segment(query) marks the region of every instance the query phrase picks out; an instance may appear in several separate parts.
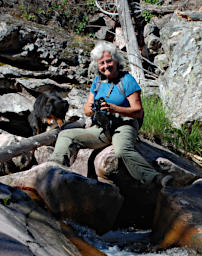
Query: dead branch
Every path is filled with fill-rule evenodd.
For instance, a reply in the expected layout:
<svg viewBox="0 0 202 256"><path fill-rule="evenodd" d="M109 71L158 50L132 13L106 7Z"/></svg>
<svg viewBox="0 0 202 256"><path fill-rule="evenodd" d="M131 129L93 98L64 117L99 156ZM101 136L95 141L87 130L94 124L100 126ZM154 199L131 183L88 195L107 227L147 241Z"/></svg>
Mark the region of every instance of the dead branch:
<svg viewBox="0 0 202 256"><path fill-rule="evenodd" d="M159 76L154 73L148 70L143 68L142 66L139 66L136 64L133 65L135 66L142 70L146 73L148 73L150 76L151 77L154 79L157 79L158 77ZM146 58L141 55L134 54L134 56L135 56L140 59L142 59L146 61L157 68L162 72L164 72L160 67L151 62ZM122 51L121 51L125 56L126 53Z"/></svg>
<svg viewBox="0 0 202 256"><path fill-rule="evenodd" d="M98 9L103 13L108 15L115 16L119 14L117 13L115 13L109 12L103 9L100 5L97 0L95 0L95 3Z"/></svg>
<svg viewBox="0 0 202 256"><path fill-rule="evenodd" d="M50 145L56 141L57 136L60 131L59 127L56 129L42 133L38 135L34 136L24 139L18 143L9 145L10 146L1 147L0 152L0 162L5 162L15 157L28 152L37 148L44 145ZM82 120L78 120L78 121L64 125L63 128L67 129L76 128L80 128L84 126L84 122Z"/></svg>

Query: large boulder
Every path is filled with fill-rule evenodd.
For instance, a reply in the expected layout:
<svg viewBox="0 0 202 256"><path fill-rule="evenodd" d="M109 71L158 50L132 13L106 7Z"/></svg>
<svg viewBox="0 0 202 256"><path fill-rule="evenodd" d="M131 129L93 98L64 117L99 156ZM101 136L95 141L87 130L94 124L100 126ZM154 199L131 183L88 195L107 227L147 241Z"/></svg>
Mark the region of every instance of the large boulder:
<svg viewBox="0 0 202 256"><path fill-rule="evenodd" d="M104 233L110 230L115 222L123 202L123 197L119 192L118 187L100 182L94 179L87 178L79 174L74 173L57 164L52 162L48 162L35 167L27 171L1 177L0 181L5 184L16 186L21 189L36 191L36 192L53 214L63 219L68 218L80 224L88 226L95 230L100 234Z"/></svg>
<svg viewBox="0 0 202 256"><path fill-rule="evenodd" d="M202 251L202 196L201 198L202 190L202 179L200 179L193 184L187 187L183 188L167 188L161 191L156 210L152 231L152 242L162 248L168 248L172 246L187 246L194 249L201 255Z"/></svg>
<svg viewBox="0 0 202 256"><path fill-rule="evenodd" d="M202 79L200 70L202 46L201 35L202 21L193 22L189 22L185 19L183 19L174 14L172 18L166 23L160 31L160 37L164 51L169 61L169 66L159 80L160 96L167 111L167 115L175 127L180 128L182 124L196 120L201 121L202 103L201 105L202 93Z"/></svg>

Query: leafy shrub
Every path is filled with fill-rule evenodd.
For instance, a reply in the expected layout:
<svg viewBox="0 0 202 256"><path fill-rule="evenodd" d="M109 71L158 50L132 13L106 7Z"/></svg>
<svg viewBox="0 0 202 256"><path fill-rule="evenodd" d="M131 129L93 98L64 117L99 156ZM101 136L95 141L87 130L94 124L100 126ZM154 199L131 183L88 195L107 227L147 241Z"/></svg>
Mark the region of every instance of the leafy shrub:
<svg viewBox="0 0 202 256"><path fill-rule="evenodd" d="M150 22L151 18L155 16L155 15L151 13L147 10L143 10L142 13L142 17L144 17L144 18L147 23Z"/></svg>

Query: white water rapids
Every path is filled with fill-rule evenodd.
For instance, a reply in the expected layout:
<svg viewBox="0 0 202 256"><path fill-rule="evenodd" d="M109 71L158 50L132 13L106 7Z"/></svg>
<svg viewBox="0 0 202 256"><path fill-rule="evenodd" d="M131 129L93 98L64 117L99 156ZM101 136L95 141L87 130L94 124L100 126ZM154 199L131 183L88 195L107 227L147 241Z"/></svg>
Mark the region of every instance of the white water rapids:
<svg viewBox="0 0 202 256"><path fill-rule="evenodd" d="M98 249L103 252L108 256L167 256L197 256L196 252L188 248L183 247L177 248L173 248L162 251L156 252L149 252L149 244L150 230L145 231L141 230L135 230L134 228L130 228L126 230L122 230L110 231L102 236L98 236L94 231L86 227L81 226L68 221L68 225L72 226L73 228L81 238Z"/></svg>

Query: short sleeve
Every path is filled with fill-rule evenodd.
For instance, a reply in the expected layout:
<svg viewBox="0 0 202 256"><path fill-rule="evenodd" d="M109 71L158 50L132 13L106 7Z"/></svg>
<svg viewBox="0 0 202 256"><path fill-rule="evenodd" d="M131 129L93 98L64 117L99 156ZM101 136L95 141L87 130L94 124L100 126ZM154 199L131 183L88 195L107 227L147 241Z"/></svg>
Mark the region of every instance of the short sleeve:
<svg viewBox="0 0 202 256"><path fill-rule="evenodd" d="M90 90L90 92L94 94L95 96L96 92L95 94L96 85L99 79L99 76L96 76L92 83Z"/></svg>
<svg viewBox="0 0 202 256"><path fill-rule="evenodd" d="M131 94L137 91L141 91L141 89L134 77L130 74L126 74L123 79L123 85L125 93L127 97Z"/></svg>

